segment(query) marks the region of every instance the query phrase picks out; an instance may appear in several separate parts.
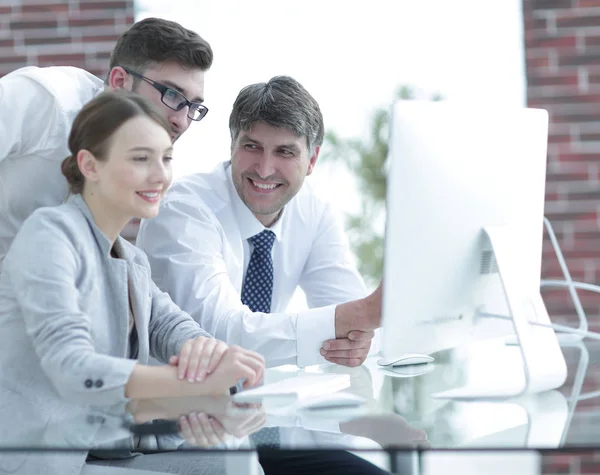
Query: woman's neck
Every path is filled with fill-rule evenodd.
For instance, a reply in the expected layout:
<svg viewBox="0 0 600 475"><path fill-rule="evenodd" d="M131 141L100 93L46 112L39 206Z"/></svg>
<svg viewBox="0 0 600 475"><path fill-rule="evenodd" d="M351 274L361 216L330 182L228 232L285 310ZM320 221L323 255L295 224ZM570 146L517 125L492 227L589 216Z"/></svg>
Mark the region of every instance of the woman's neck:
<svg viewBox="0 0 600 475"><path fill-rule="evenodd" d="M90 210L96 225L110 241L112 245L128 222L130 218L122 215L107 203L100 200L98 194L90 190L84 189L81 195Z"/></svg>

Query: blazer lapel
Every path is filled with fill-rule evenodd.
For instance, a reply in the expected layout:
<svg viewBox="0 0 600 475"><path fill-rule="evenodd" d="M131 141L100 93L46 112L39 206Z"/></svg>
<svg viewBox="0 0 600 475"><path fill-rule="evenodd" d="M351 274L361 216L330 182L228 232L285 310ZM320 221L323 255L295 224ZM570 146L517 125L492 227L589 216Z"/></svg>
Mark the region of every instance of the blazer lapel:
<svg viewBox="0 0 600 475"><path fill-rule="evenodd" d="M113 297L110 302L105 303L109 308L111 313L118 319L118 333L112 336L116 341L117 346L123 357L127 357L126 350L127 349L129 308L127 286L127 265L123 260L106 257L106 277L112 289Z"/></svg>
<svg viewBox="0 0 600 475"><path fill-rule="evenodd" d="M129 315L128 280L128 266L125 260L121 259L115 259L111 257L112 242L108 239L96 225L91 212L84 199L80 194L75 194L70 196L68 201L76 205L86 218L98 245L100 252L100 264L104 270L104 275L113 292L113 298L105 303L108 309L118 319L118 333L110 337L114 339L117 348L124 358L129 356L126 353L128 338ZM123 256L123 247L118 238L115 245L120 256Z"/></svg>
<svg viewBox="0 0 600 475"><path fill-rule="evenodd" d="M150 278L146 268L132 261L128 261L128 273L129 277L128 284L131 306L138 338L138 360L142 363L147 363L149 358L149 349L148 345L149 339L148 330L151 311L151 299Z"/></svg>

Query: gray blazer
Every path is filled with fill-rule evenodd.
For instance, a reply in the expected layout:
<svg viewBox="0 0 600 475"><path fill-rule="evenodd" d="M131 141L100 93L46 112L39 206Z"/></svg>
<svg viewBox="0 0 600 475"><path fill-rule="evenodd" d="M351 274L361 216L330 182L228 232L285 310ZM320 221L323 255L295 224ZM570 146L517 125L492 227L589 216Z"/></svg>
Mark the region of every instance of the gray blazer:
<svg viewBox="0 0 600 475"><path fill-rule="evenodd" d="M5 258L0 280L0 334L4 337L0 349L0 446L19 439L18 434L36 430L69 415L76 407L88 405L109 406L126 402L124 387L136 362L146 363L150 355L163 362L178 353L186 340L201 335L208 336L189 315L180 310L152 281L149 264L144 252L119 237L115 243L120 259L110 257L110 242L95 224L89 209L80 195L74 195L61 206L37 209L23 224ZM129 304L128 287L139 345L137 360L127 359L128 344ZM74 467L81 469L85 459L85 452L65 456L64 475Z"/></svg>

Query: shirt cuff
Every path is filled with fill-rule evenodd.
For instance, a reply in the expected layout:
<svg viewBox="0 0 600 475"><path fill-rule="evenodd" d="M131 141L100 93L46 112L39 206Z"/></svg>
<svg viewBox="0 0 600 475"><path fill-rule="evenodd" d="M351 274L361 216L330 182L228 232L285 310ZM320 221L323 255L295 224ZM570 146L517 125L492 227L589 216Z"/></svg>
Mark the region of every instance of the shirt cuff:
<svg viewBox="0 0 600 475"><path fill-rule="evenodd" d="M381 350L382 350L382 328L379 328L374 331L375 334L371 344L370 350L368 354L369 356L378 355L379 355Z"/></svg>
<svg viewBox="0 0 600 475"><path fill-rule="evenodd" d="M340 426L340 418L331 418L323 417L318 415L306 416L300 415L298 424L305 429L312 431L335 433L341 433ZM347 418L351 420L351 417Z"/></svg>
<svg viewBox="0 0 600 475"><path fill-rule="evenodd" d="M312 309L299 313L297 317L297 366L302 367L319 364L326 364L329 362L319 353L323 343L327 340L335 339L335 311L336 305L331 305L326 307Z"/></svg>

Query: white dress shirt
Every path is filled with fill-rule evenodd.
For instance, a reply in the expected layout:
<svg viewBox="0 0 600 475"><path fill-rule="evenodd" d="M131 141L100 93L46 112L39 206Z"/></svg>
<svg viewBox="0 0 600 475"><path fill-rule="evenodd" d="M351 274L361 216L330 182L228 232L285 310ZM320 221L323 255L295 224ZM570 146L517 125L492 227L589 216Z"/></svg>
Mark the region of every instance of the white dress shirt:
<svg viewBox="0 0 600 475"><path fill-rule="evenodd" d="M61 171L61 161L69 155L67 142L73 120L83 106L102 91L104 86L102 81L86 71L71 67L54 67L40 68L31 66L16 70L0 79L0 268L5 255L22 223L38 207L58 205L68 197L68 185Z"/></svg>
<svg viewBox="0 0 600 475"><path fill-rule="evenodd" d="M137 243L147 254L151 264L153 279L159 287L170 294L173 300L206 330L217 338L258 352L265 356L268 365L295 364L302 367L326 362L319 351L324 341L335 338L334 305L366 296L365 283L358 273L341 223L326 204L315 195L309 183L305 182L301 190L286 206L278 221L270 228L276 236L272 251L274 274L271 314L253 313L240 300L242 285L252 250L248 238L266 229L240 199L233 185L229 162L223 162L212 173L187 176L175 183L164 198L157 218L141 222ZM309 309L298 313L284 313L298 285L305 292Z"/></svg>

